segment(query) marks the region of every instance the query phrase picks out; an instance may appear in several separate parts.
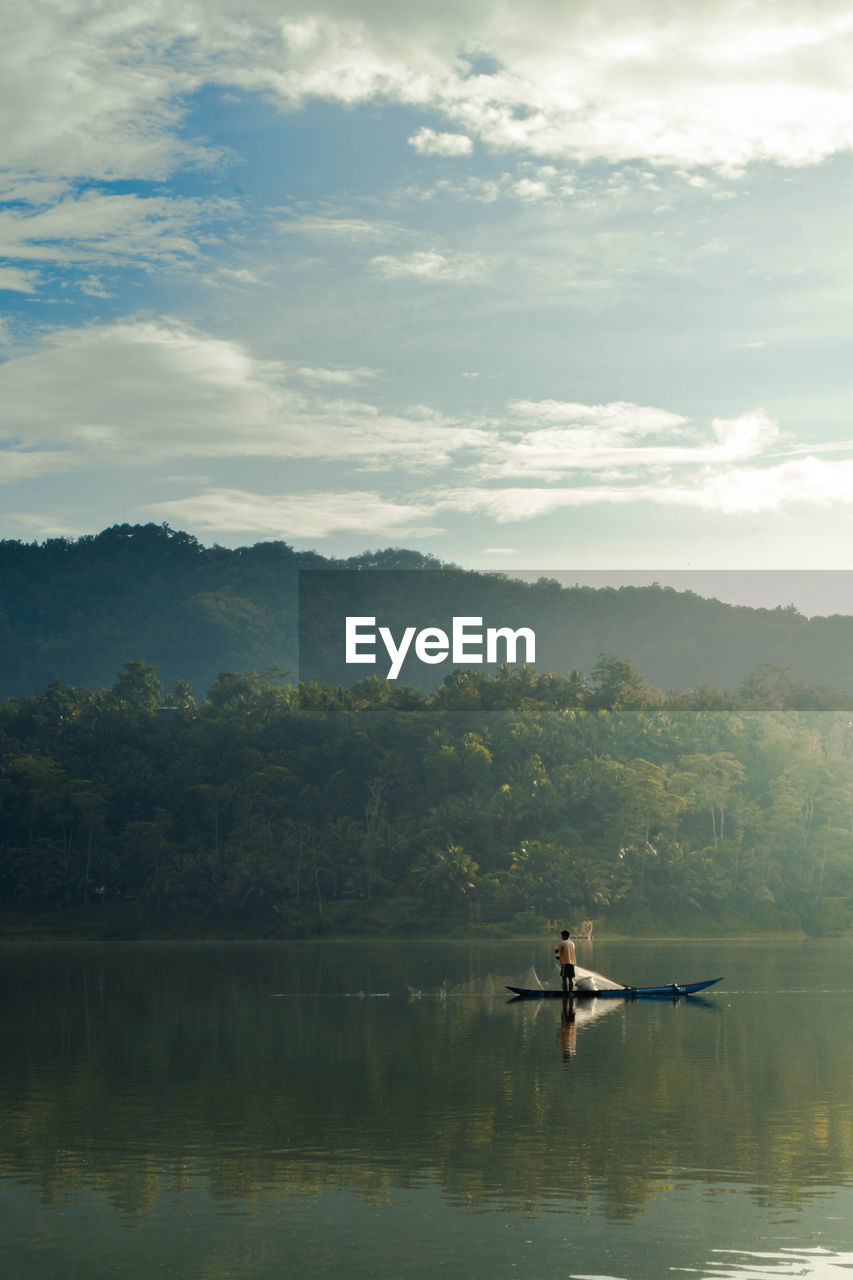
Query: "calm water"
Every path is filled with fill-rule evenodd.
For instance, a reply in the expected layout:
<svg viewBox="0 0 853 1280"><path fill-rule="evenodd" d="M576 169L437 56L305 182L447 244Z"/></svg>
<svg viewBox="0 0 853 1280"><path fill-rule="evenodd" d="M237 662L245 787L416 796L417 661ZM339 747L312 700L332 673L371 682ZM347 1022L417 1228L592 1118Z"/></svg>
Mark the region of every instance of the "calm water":
<svg viewBox="0 0 853 1280"><path fill-rule="evenodd" d="M531 964L549 976L551 943L518 944L0 945L0 1266L6 1280L125 1280L146 1277L264 1280L282 1277L605 1277L652 1280L671 1274L699 1277L851 1276L853 1255L853 942L595 943L580 947L579 961L635 985L726 976L704 1001L582 1004L572 1025L563 1021L560 1002L508 1003L500 983L522 977Z"/></svg>

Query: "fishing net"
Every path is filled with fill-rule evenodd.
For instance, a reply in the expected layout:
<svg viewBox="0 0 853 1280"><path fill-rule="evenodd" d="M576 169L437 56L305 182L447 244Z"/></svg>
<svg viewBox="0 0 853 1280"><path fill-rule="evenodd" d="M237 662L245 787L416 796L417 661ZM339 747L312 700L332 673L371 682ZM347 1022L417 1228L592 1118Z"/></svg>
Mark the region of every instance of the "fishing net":
<svg viewBox="0 0 853 1280"><path fill-rule="evenodd" d="M557 967L551 979L543 981L532 964L522 975L497 975L489 973L484 977L453 984L444 981L438 989L422 990L408 986L409 999L433 998L445 999L449 997L476 996L491 998L505 994L507 987L519 987L531 990L561 990L561 979ZM624 984L612 980L601 974L576 964L574 984L576 989L589 992L624 989Z"/></svg>
<svg viewBox="0 0 853 1280"><path fill-rule="evenodd" d="M590 991L613 990L622 989L624 984L612 980L599 973L576 965L574 984L577 989Z"/></svg>
<svg viewBox="0 0 853 1280"><path fill-rule="evenodd" d="M624 984L613 980L597 972L575 964L574 989L590 992L624 989ZM543 982L532 965L523 977L512 982L511 985L533 990L561 989L561 979L556 965L554 977Z"/></svg>

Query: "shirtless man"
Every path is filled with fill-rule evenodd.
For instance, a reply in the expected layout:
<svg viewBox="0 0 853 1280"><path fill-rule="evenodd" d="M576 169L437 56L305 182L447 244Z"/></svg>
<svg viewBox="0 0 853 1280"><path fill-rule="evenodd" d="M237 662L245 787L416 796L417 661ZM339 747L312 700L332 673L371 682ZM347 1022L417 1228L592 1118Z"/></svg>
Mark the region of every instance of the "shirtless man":
<svg viewBox="0 0 853 1280"><path fill-rule="evenodd" d="M575 960L575 948L568 931L564 929L561 933L561 940L555 951L560 967L563 994L566 995L574 990Z"/></svg>

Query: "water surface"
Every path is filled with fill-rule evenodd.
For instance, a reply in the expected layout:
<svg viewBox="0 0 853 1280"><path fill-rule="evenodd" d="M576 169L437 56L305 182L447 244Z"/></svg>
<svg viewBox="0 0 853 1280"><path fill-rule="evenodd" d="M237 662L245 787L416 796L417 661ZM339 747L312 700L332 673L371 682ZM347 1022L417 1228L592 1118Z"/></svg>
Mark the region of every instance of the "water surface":
<svg viewBox="0 0 853 1280"><path fill-rule="evenodd" d="M583 1003L568 1020L559 1001L512 1003L501 986L530 969L551 977L552 943L338 943L8 945L0 948L0 1205L5 1276L19 1280L152 1277L319 1277L546 1276L651 1280L670 1273L709 1277L849 1275L853 1259L853 945L849 942L622 942L581 944L579 960L621 981L642 985L726 975L723 983L698 1000Z"/></svg>

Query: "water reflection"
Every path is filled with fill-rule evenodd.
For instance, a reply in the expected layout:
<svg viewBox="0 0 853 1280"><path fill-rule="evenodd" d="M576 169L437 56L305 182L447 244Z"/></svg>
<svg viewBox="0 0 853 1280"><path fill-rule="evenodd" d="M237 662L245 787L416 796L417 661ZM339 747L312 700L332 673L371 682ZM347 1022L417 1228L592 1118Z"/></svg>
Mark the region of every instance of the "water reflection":
<svg viewBox="0 0 853 1280"><path fill-rule="evenodd" d="M756 1212L810 1213L820 1188L848 1186L853 1162L853 1030L834 999L774 997L773 986L790 959L784 951L757 995L628 1002L609 1000L511 1002L480 956L455 951L456 971L448 974L448 951L416 975L416 998L406 988L397 950L354 952L347 993L332 991L324 954L280 948L91 948L8 951L0 956L0 1089L3 1105L0 1188L37 1188L44 1206L106 1204L130 1220L156 1223L207 1196L217 1215L319 1214L351 1195L358 1204L399 1216L401 1203L429 1198L430 1214L493 1215L507 1222L572 1218L577 1239L640 1229L661 1238L680 1219L688 1235L727 1202ZM726 1252L718 1246L750 1238L708 1228L708 1239L694 1249L695 1276L761 1275L762 1256ZM784 1274L783 1265L825 1265L835 1254L780 1251L766 1274Z"/></svg>
<svg viewBox="0 0 853 1280"><path fill-rule="evenodd" d="M577 1051L577 1025L576 1012L573 1001L564 1000L562 1009L560 1029L558 1038L562 1055L566 1061L570 1061L575 1055Z"/></svg>
<svg viewBox="0 0 853 1280"><path fill-rule="evenodd" d="M778 1252L754 1252L742 1253L731 1250L714 1250L715 1257L710 1258L706 1274L707 1280L743 1280L744 1275L769 1277L782 1276L794 1276L809 1280L830 1280L833 1276L849 1278L853 1264L853 1253L847 1252L834 1254L823 1248L809 1249L784 1249Z"/></svg>
<svg viewBox="0 0 853 1280"><path fill-rule="evenodd" d="M819 1247L815 1248L786 1248L776 1251L748 1251L715 1249L703 1268L685 1267L669 1267L670 1272L693 1275L699 1280L743 1280L748 1277L771 1280L775 1277L795 1276L800 1280L831 1280L845 1276L848 1280L853 1268L853 1252L835 1252ZM573 1271L568 1280L632 1280L632 1277L603 1275L599 1271L593 1275Z"/></svg>
<svg viewBox="0 0 853 1280"><path fill-rule="evenodd" d="M834 1277L849 1277L853 1266L853 1252L833 1253L823 1248L801 1249L794 1248L771 1252L744 1252L733 1250L712 1250L713 1255L702 1269L676 1266L667 1268L671 1273L692 1275L698 1280L743 1280L746 1276L762 1280L771 1280L775 1277L795 1276L802 1280L830 1280ZM604 1275L600 1271L594 1274L572 1271L567 1280L634 1280L629 1276Z"/></svg>

